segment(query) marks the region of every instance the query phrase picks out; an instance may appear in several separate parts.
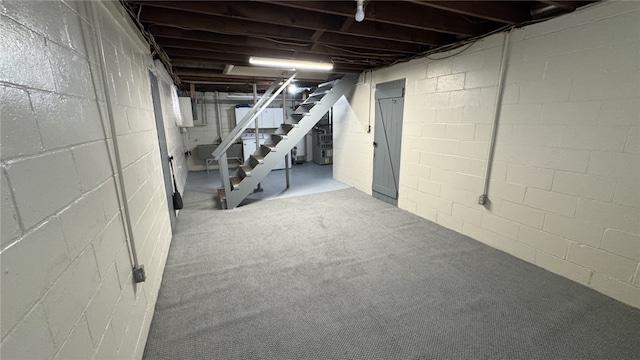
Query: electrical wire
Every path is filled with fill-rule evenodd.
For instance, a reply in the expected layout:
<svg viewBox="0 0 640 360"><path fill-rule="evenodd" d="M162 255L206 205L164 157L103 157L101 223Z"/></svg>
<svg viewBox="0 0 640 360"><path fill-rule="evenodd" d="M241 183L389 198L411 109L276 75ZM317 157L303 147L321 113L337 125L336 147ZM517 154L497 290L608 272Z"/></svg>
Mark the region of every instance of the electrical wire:
<svg viewBox="0 0 640 360"><path fill-rule="evenodd" d="M425 58L432 60L441 60L450 58L458 55L465 51L478 41L476 40L467 45L465 48L454 54L451 54L447 56L439 58L432 58L428 56L430 55L426 55Z"/></svg>
<svg viewBox="0 0 640 360"><path fill-rule="evenodd" d="M123 0L120 0L121 5L123 6L133 20L143 36L145 38L152 48L152 56L155 55L162 61L166 68L168 73L176 85L181 85L181 79L174 73L170 58L164 51L157 43L153 35L149 31L145 29L140 20L140 14L143 6L139 4L138 13L136 14L130 4Z"/></svg>
<svg viewBox="0 0 640 360"><path fill-rule="evenodd" d="M480 35L453 43L434 48L427 51L394 61L390 64L379 67L372 70L377 70L381 68L396 65L396 64L406 62L423 57L435 61L449 58L460 54L467 50L475 43L480 40L500 32L509 31L513 29L519 28L546 21L548 18L541 18L528 21L518 24L510 24L491 31L488 33ZM468 46L455 54L440 58L435 59L428 56L430 55L455 49L468 44Z"/></svg>
<svg viewBox="0 0 640 360"><path fill-rule="evenodd" d="M346 52L352 54L362 55L376 57L374 56L381 57L387 57L385 56L396 57L404 55L402 54L387 54L371 53L367 53L356 51L349 50L344 48L327 44L322 44L323 46L337 50Z"/></svg>

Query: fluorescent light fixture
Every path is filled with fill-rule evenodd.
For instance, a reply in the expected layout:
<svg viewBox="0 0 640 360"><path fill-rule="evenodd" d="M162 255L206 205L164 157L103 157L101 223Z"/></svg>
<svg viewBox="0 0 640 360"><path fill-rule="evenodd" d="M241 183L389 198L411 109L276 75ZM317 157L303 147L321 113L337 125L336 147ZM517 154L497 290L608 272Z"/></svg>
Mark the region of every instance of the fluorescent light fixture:
<svg viewBox="0 0 640 360"><path fill-rule="evenodd" d="M325 63L309 61L282 59L259 57L249 57L249 63L253 65L263 66L268 67L274 67L286 69L301 70L316 70L329 71L333 69L333 64L329 63Z"/></svg>

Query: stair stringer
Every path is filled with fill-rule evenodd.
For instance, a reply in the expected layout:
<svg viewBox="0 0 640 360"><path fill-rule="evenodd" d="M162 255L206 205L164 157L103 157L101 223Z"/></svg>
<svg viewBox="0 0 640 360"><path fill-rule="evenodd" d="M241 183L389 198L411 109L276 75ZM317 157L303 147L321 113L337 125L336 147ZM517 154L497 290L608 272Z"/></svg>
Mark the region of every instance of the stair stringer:
<svg viewBox="0 0 640 360"><path fill-rule="evenodd" d="M232 209L236 207L250 194L262 180L291 150L317 123L341 97L351 89L358 79L358 75L347 75L342 78L335 81L330 91L322 97L320 101L311 96L296 109L287 119L285 123L295 125L277 144L272 145L276 151L270 151L266 154L259 148L255 154L263 156L263 162L254 166L251 170L251 176L242 178L237 189L233 189L230 193L226 194L226 209ZM308 115L303 116L298 120L300 114L307 112L304 105L315 103L308 111ZM251 165L248 159L243 165ZM233 176L238 176L238 172ZM270 140L266 142L269 144Z"/></svg>

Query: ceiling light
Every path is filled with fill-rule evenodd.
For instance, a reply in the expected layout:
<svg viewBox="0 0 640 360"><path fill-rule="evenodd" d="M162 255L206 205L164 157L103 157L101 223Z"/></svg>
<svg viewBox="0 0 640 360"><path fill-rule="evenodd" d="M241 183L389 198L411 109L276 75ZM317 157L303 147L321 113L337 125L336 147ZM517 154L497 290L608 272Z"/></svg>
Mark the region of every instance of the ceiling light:
<svg viewBox="0 0 640 360"><path fill-rule="evenodd" d="M291 94L296 94L296 93L298 89L298 87L294 84L290 84L288 87L288 93Z"/></svg>
<svg viewBox="0 0 640 360"><path fill-rule="evenodd" d="M333 63L326 63L310 61L295 60L283 59L269 58L259 57L249 57L249 64L270 67L274 67L286 69L301 70L318 70L329 71L333 69Z"/></svg>
<svg viewBox="0 0 640 360"><path fill-rule="evenodd" d="M358 22L362 22L364 19L365 15L363 7L364 0L356 0L357 2L357 10L355 14L355 20Z"/></svg>

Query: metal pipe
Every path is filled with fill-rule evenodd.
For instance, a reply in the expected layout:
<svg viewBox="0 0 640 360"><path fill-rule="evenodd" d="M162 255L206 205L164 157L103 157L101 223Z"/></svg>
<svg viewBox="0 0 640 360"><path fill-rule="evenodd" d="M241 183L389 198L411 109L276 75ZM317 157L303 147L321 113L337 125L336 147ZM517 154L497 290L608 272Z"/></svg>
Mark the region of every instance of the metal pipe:
<svg viewBox="0 0 640 360"><path fill-rule="evenodd" d="M215 92L216 100L216 123L218 134L218 142L220 143L222 142L222 138L221 117L221 113L220 96L218 91Z"/></svg>
<svg viewBox="0 0 640 360"><path fill-rule="evenodd" d="M304 150L304 159L303 163L306 163L308 159L309 154L311 154L311 151L309 151L309 147L307 143L307 139L311 131L310 131L302 137L302 139ZM309 96L309 92L308 91L304 91L301 97L303 102L307 100ZM291 104L294 106L291 106L295 108L295 104Z"/></svg>
<svg viewBox="0 0 640 360"><path fill-rule="evenodd" d="M285 156L285 170L286 184L286 188L290 188L290 184L289 159L289 154L288 152ZM286 107L286 91L282 91L283 100L282 98L283 114L283 124L285 123L287 118Z"/></svg>
<svg viewBox="0 0 640 360"><path fill-rule="evenodd" d="M480 196L478 202L481 205L485 205L489 199L487 198L490 178L495 148L496 137L500 112L500 107L503 95L504 81L506 68L505 64L508 57L508 50L509 40L511 29L505 33L503 41L503 48L499 72L497 91L494 106L494 118L492 123L487 160L486 169L483 187L483 192Z"/></svg>
<svg viewBox="0 0 640 360"><path fill-rule="evenodd" d="M91 8L94 25L95 35L98 42L98 49L100 53L99 60L101 68L102 82L104 87L107 112L111 133L111 138L113 146L120 190L118 200L119 204L123 210L123 215L126 226L126 241L133 264L134 278L137 269L140 269L140 266L135 245L133 228L131 222L129 206L128 204L122 165L120 154L114 117L113 110L113 103L110 94L110 90L108 84L108 80L106 62L107 64L100 23L96 9L92 4L88 3Z"/></svg>
<svg viewBox="0 0 640 360"><path fill-rule="evenodd" d="M259 140L259 116L255 118L255 135L256 151L259 151L260 147ZM253 82L253 96L254 108L257 108L258 103L257 88L257 84ZM254 192L260 192L264 190L261 187L261 183L258 183L256 189L254 189Z"/></svg>
<svg viewBox="0 0 640 360"><path fill-rule="evenodd" d="M208 116L206 102L206 92L203 92L202 99L202 116L201 123L204 125L208 125Z"/></svg>
<svg viewBox="0 0 640 360"><path fill-rule="evenodd" d="M255 133L256 149L260 149L259 138L259 117L256 117L255 122ZM254 106L258 105L257 104L257 84L253 82L253 98Z"/></svg>

